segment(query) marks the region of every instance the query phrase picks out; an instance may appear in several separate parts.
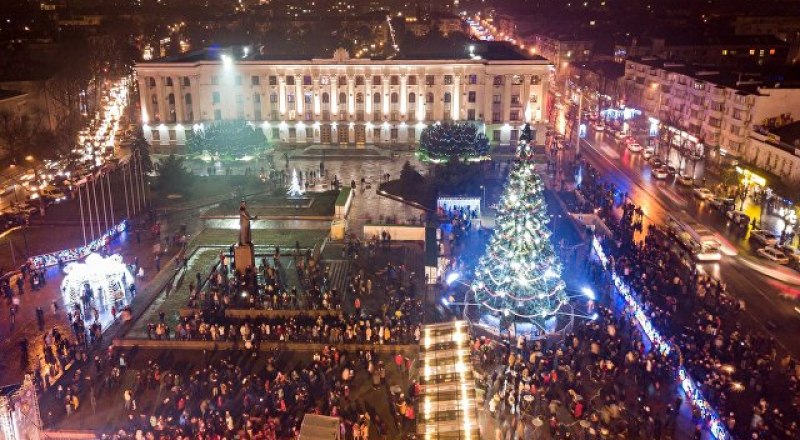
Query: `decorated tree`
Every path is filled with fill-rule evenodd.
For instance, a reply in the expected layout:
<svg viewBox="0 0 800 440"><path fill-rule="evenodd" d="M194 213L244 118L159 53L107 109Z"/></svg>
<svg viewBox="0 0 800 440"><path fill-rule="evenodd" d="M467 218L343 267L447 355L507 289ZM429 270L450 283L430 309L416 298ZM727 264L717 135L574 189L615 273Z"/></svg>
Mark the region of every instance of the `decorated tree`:
<svg viewBox="0 0 800 440"><path fill-rule="evenodd" d="M485 254L478 263L472 285L476 300L482 313L487 313L496 318L502 331L513 325L529 323L541 331L547 331L547 321L556 315L567 302L565 284L561 278L561 266L549 240L550 232L547 227L548 219L545 202L543 196L544 184L534 169L534 163L526 160L518 160L515 164L497 210L496 227Z"/></svg>
<svg viewBox="0 0 800 440"><path fill-rule="evenodd" d="M197 154L205 153L216 154L233 158L240 158L246 156L255 156L265 153L268 148L267 140L262 130L242 120L219 121L191 133L187 140L187 148L189 152Z"/></svg>
<svg viewBox="0 0 800 440"><path fill-rule="evenodd" d="M447 159L452 157L465 158L485 156L489 150L489 142L487 137L479 131L476 125L468 122L462 123L448 123L431 125L425 128L420 137L419 151L429 158L438 160Z"/></svg>

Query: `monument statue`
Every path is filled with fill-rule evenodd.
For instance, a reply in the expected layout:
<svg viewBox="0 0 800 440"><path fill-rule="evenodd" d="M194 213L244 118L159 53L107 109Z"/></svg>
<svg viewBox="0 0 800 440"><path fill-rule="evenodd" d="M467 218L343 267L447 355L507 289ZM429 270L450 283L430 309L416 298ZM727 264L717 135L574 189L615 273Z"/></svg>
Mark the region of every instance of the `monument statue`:
<svg viewBox="0 0 800 440"><path fill-rule="evenodd" d="M250 220L254 220L258 218L258 216L251 216L247 209L246 203L243 199L240 204L239 213L240 228L239 237L239 245L252 244L251 231Z"/></svg>

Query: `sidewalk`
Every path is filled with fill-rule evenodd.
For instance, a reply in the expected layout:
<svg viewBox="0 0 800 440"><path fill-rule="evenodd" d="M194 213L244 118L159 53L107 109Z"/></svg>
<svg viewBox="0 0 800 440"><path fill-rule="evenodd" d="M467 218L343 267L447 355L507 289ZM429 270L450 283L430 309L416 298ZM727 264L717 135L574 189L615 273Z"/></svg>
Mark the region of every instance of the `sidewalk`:
<svg viewBox="0 0 800 440"><path fill-rule="evenodd" d="M0 357L0 385L20 382L25 371L32 371L39 365L42 354L44 331L40 331L37 322L36 309L41 307L45 314L44 327L45 331L57 328L62 335L73 335L66 314L72 305L64 304L60 290L61 283L65 275L56 265L48 268L46 274L46 284L37 291L31 291L30 284L26 281L23 295L19 296L20 304L13 327L11 323L8 301L3 301L0 307L0 351L15 354ZM168 254L161 257L161 273L155 271L155 262L152 251L156 241L147 230L139 233L140 241L137 241L135 232L131 230L121 234L119 238L111 243L111 253L121 255L126 263L131 263L136 256L144 270L145 278L136 280L137 295L134 299L132 307L135 313L142 304L146 292L165 275L172 275L170 260L178 249L172 248ZM28 360L20 360L21 344L27 341L29 348ZM58 312L53 314L53 302L58 305ZM109 329L105 329L104 339L109 340Z"/></svg>

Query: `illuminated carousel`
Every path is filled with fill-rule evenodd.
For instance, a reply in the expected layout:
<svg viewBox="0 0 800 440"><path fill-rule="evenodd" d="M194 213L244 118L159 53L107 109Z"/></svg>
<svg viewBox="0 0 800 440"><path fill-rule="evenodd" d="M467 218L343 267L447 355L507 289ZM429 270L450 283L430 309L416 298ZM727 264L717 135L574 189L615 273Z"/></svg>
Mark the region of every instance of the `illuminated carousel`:
<svg viewBox="0 0 800 440"><path fill-rule="evenodd" d="M119 255L104 257L94 253L87 256L83 262L72 263L65 267L66 276L62 282L61 289L64 305L81 305L85 308L92 306L102 311L109 309L114 306L118 309L128 304L127 286L135 280Z"/></svg>

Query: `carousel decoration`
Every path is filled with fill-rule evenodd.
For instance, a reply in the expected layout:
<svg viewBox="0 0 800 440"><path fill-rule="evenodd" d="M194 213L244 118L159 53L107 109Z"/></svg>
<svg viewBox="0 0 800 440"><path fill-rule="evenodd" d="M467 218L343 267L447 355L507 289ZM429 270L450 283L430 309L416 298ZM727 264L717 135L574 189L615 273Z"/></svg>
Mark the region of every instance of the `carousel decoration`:
<svg viewBox="0 0 800 440"><path fill-rule="evenodd" d="M94 306L100 310L105 310L113 306L119 307L128 304L128 299L126 295L128 285L133 282L134 278L119 255L113 255L109 257L105 257L92 253L85 258L84 262L77 262L67 265L64 270L67 275L62 282L61 289L64 304L69 305L77 304L85 306Z"/></svg>

